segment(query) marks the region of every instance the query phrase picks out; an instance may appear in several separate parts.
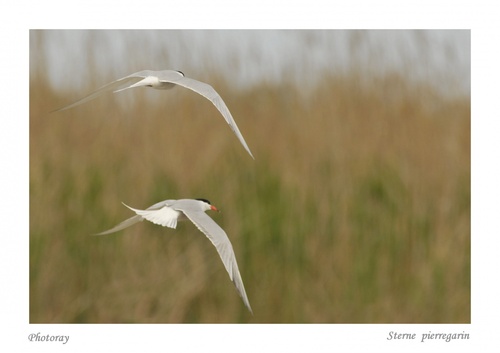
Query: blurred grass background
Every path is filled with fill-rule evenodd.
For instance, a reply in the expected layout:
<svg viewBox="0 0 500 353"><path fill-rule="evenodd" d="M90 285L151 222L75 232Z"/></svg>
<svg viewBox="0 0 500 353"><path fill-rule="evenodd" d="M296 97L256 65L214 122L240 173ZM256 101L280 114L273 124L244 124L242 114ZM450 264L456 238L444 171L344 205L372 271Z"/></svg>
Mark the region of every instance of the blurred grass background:
<svg viewBox="0 0 500 353"><path fill-rule="evenodd" d="M119 77L92 78L84 92L60 92L48 85L42 62L30 75L30 323L177 323L182 322L331 323L470 323L470 96L444 94L423 83L408 81L402 73L369 77L353 70L342 74L325 74L318 83L304 91L291 83L264 83L252 88L234 89L224 77L214 71L199 79L207 81L222 95L255 157L252 161L212 104L186 89L163 91L137 89L101 98L65 112L48 113ZM164 199L206 197L223 212L209 214L225 229L233 244L245 287L255 315L251 317L233 287L213 246L191 223L181 223L176 231L144 222L119 233L93 238L90 234L106 230L132 215L120 202L142 209ZM32 60L42 53L31 52Z"/></svg>

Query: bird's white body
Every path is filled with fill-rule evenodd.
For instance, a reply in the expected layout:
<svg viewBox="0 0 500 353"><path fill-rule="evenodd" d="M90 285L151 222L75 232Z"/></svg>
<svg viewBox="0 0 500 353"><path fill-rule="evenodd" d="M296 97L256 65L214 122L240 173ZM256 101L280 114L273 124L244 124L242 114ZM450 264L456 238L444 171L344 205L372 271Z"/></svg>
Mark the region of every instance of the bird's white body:
<svg viewBox="0 0 500 353"><path fill-rule="evenodd" d="M72 108L76 106L91 100L107 92L112 91L116 93L127 89L144 86L164 90L172 88L177 85L187 88L203 96L214 104L251 157L254 158L251 152L226 105L218 93L208 84L189 78L185 77L183 73L179 71L169 70L156 71L148 70L143 70L117 80L103 86L97 90L83 98L71 104L55 111L60 111Z"/></svg>
<svg viewBox="0 0 500 353"><path fill-rule="evenodd" d="M218 211L208 200L200 199L182 199L178 200L168 200L162 201L151 206L145 210L140 210L124 205L136 213L136 215L126 220L109 230L96 234L97 235L109 234L126 228L145 219L155 224L176 229L177 222L188 218L200 231L204 233L213 244L218 252L231 280L234 284L246 307L252 312L251 306L247 297L234 252L230 241L223 229L208 216L204 211L213 210Z"/></svg>

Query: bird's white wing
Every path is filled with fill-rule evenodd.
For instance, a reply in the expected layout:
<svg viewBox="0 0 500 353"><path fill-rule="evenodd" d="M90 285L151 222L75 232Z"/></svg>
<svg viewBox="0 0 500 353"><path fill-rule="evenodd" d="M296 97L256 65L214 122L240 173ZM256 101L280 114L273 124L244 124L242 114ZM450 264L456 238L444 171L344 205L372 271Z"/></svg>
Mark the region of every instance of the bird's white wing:
<svg viewBox="0 0 500 353"><path fill-rule="evenodd" d="M254 158L245 140L225 103L213 87L205 83L193 79L178 75L176 71L165 70L157 73L159 80L163 82L168 82L176 84L189 89L201 95L213 103L230 127L248 153Z"/></svg>
<svg viewBox="0 0 500 353"><path fill-rule="evenodd" d="M134 216L120 223L114 227L106 231L95 234L96 235L104 235L116 232L128 227L129 227L139 222L143 221L144 217L137 215Z"/></svg>
<svg viewBox="0 0 500 353"><path fill-rule="evenodd" d="M180 212L171 208L167 205L157 209L152 209L150 208L146 210L141 210L135 209L125 204L123 204L127 207L143 218L155 224L172 228L176 228L177 222Z"/></svg>
<svg viewBox="0 0 500 353"><path fill-rule="evenodd" d="M105 85L93 92L79 100L71 104L58 109L53 111L54 112L66 110L94 99L103 94L110 91L114 91L124 87L128 87L148 76L151 71L145 70L146 71L141 71L119 79Z"/></svg>
<svg viewBox="0 0 500 353"><path fill-rule="evenodd" d="M213 244L217 250L231 280L234 284L246 307L253 313L250 305L238 267L235 255L231 243L224 230L203 211L182 210L186 217L194 223L200 231L204 233Z"/></svg>
<svg viewBox="0 0 500 353"><path fill-rule="evenodd" d="M138 214L132 217L131 217L120 223L114 227L106 231L95 234L96 235L104 235L116 232L131 226L135 224L144 220L145 218ZM149 207L147 210L157 210L174 202L176 200L166 200L157 203ZM130 208L130 207L124 204L126 207Z"/></svg>

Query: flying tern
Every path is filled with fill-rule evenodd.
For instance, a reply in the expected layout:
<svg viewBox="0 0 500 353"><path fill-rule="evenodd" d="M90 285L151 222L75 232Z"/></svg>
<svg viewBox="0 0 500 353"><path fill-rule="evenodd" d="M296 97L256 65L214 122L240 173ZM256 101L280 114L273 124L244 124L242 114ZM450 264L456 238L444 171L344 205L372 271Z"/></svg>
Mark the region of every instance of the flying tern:
<svg viewBox="0 0 500 353"><path fill-rule="evenodd" d="M181 71L169 70L156 71L148 70L143 70L124 77L105 85L79 100L54 111L60 111L72 108L76 106L89 101L107 92L112 91L116 93L127 89L144 86L163 90L172 88L177 85L187 88L203 96L207 99L212 102L224 118L243 146L253 159L254 158L245 140L239 130L229 110L219 94L215 91L213 87L205 83L186 77Z"/></svg>
<svg viewBox="0 0 500 353"><path fill-rule="evenodd" d="M233 284L234 284L246 307L253 314L249 301L247 297L234 252L231 243L224 230L204 212L210 210L218 211L218 209L205 199L181 199L179 200L166 200L155 204L144 210L135 209L123 203L127 207L136 213L136 215L120 223L114 227L106 231L96 234L101 235L110 234L128 227L145 219L155 224L176 229L177 222L188 219L202 232L206 235L216 248Z"/></svg>

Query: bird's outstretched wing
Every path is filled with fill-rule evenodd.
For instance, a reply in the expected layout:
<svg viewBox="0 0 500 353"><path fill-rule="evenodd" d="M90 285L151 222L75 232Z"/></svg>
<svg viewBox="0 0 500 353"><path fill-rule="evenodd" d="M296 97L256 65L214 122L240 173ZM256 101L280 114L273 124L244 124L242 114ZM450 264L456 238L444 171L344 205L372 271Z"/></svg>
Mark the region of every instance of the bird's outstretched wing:
<svg viewBox="0 0 500 353"><path fill-rule="evenodd" d="M216 107L247 152L254 158L254 157L250 150L235 121L225 103L219 94L215 90L213 87L208 84L186 77L178 75L176 71L165 70L157 73L159 80L163 82L167 82L176 84L191 90L201 95L213 103L215 107Z"/></svg>
<svg viewBox="0 0 500 353"><path fill-rule="evenodd" d="M96 235L104 235L116 232L131 226L137 223L142 221L147 218L141 215L137 214L135 216L131 217L120 223L114 227L106 231L95 234ZM157 203L149 207L146 211L151 211L158 210L172 203L175 200L166 200ZM135 212L136 210L130 207L123 203L127 207Z"/></svg>
<svg viewBox="0 0 500 353"><path fill-rule="evenodd" d="M213 244L217 250L231 280L234 284L247 309L253 314L244 286L238 267L235 255L231 243L224 230L203 211L182 210L186 217L193 222L201 232L203 232Z"/></svg>
<svg viewBox="0 0 500 353"><path fill-rule="evenodd" d="M53 112L61 111L66 110L87 102L98 97L99 96L108 92L117 90L121 88L129 86L143 79L144 78L140 76L136 76L136 74L132 74L132 75L122 78L107 84L103 86L95 91L71 104L55 110Z"/></svg>
<svg viewBox="0 0 500 353"><path fill-rule="evenodd" d="M144 220L144 218L138 215L134 215L136 216L131 217L112 228L106 231L101 232L93 235L104 235L116 232L131 226L135 224Z"/></svg>
<svg viewBox="0 0 500 353"><path fill-rule="evenodd" d="M180 214L180 212L173 209L168 206L165 206L158 209L151 209L143 210L135 209L125 204L124 205L133 211L139 216L155 224L172 228L176 228L178 219Z"/></svg>

